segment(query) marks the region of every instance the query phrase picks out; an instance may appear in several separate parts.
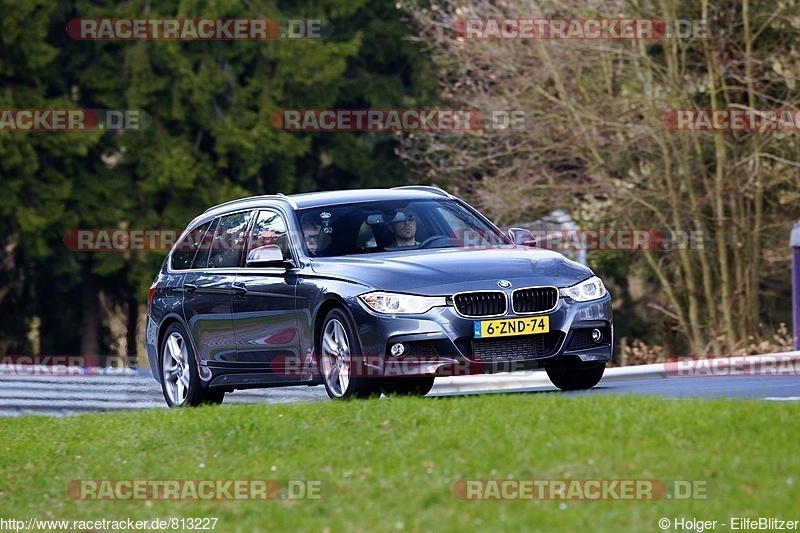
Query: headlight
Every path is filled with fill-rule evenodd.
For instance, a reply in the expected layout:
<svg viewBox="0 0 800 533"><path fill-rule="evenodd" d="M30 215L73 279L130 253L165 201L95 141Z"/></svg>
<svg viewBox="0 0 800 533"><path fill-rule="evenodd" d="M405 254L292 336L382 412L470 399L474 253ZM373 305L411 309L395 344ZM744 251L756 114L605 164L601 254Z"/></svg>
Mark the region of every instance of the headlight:
<svg viewBox="0 0 800 533"><path fill-rule="evenodd" d="M569 297L576 301L582 302L594 300L604 297L607 293L603 283L599 277L594 276L582 282L570 287L558 289L561 297Z"/></svg>
<svg viewBox="0 0 800 533"><path fill-rule="evenodd" d="M360 300L373 311L384 314L412 314L425 313L433 307L440 306L445 306L446 302L444 297L429 297L383 292L372 292L358 296Z"/></svg>

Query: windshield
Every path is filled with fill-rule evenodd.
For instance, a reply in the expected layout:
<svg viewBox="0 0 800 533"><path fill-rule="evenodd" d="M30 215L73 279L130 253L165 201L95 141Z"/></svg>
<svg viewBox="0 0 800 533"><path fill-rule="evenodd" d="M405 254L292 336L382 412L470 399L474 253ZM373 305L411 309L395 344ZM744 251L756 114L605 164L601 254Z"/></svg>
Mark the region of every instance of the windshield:
<svg viewBox="0 0 800 533"><path fill-rule="evenodd" d="M328 257L356 254L381 253L414 249L463 247L484 248L510 244L508 239L497 229L458 202L446 199L440 200L378 201L339 205L301 210L298 214L303 233L306 250L311 256Z"/></svg>

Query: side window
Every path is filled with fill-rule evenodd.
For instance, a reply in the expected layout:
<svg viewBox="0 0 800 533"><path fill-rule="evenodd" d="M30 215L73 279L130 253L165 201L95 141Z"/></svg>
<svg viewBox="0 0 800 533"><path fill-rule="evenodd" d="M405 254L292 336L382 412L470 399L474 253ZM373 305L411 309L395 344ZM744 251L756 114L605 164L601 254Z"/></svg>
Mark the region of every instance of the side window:
<svg viewBox="0 0 800 533"><path fill-rule="evenodd" d="M247 226L251 213L248 211L222 216L215 231L208 262L208 268L228 268L240 266Z"/></svg>
<svg viewBox="0 0 800 533"><path fill-rule="evenodd" d="M191 269L203 269L207 268L209 256L210 254L214 237L215 231L218 225L219 218L215 218L202 240L198 251L192 263Z"/></svg>
<svg viewBox="0 0 800 533"><path fill-rule="evenodd" d="M209 227L211 226L211 220L189 231L175 248L171 257L171 268L174 270L184 270L189 269L198 249L202 249L201 245Z"/></svg>
<svg viewBox="0 0 800 533"><path fill-rule="evenodd" d="M458 246L493 246L505 244L503 238L488 230L475 230L474 228L483 225L470 214L462 211L454 212L452 206L441 206L437 210L449 227L450 235L452 242L457 243Z"/></svg>
<svg viewBox="0 0 800 533"><path fill-rule="evenodd" d="M289 246L289 241L286 223L278 212L265 210L260 211L251 231L247 251L263 246L270 245L278 245L282 252L284 260L292 260L292 255Z"/></svg>

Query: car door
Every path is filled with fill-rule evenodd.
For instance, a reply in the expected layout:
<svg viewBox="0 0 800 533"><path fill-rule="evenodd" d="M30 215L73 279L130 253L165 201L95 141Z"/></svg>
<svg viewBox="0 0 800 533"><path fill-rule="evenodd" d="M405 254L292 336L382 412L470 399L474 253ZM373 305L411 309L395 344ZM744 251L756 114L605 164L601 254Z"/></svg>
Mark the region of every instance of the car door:
<svg viewBox="0 0 800 533"><path fill-rule="evenodd" d="M274 370L279 381L281 377L292 377L286 375L287 361L299 361L300 336L298 330L296 302L296 275L292 269L265 267L245 267L236 275L233 300L233 324L238 352L237 360L241 365ZM269 209L258 211L249 234L247 251L266 245L279 245L285 260L294 261L286 221L280 211Z"/></svg>
<svg viewBox="0 0 800 533"><path fill-rule="evenodd" d="M231 305L236 271L240 266L247 228L252 211L243 211L219 217L206 234L206 238L184 280L184 314L201 363L216 364L234 363L236 359L236 347L232 321L232 312Z"/></svg>

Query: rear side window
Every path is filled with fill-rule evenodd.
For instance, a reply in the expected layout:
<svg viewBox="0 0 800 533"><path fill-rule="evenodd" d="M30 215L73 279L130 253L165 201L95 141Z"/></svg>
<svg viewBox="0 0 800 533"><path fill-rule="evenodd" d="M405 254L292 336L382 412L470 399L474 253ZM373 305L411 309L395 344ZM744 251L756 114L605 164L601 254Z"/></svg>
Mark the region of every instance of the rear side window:
<svg viewBox="0 0 800 533"><path fill-rule="evenodd" d="M211 220L189 231L175 248L171 257L171 268L174 270L184 270L189 269L196 254L197 250L201 248L201 244L211 224Z"/></svg>
<svg viewBox="0 0 800 533"><path fill-rule="evenodd" d="M240 266L246 235L247 227L252 211L246 211L232 214L221 217L213 238L208 264L208 268L228 268Z"/></svg>
<svg viewBox="0 0 800 533"><path fill-rule="evenodd" d="M216 228L220 218L216 218L206 232L201 243L198 251L192 263L191 269L205 269L208 264L208 260L212 245Z"/></svg>

